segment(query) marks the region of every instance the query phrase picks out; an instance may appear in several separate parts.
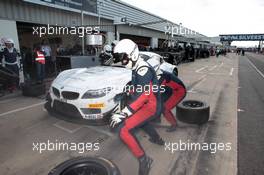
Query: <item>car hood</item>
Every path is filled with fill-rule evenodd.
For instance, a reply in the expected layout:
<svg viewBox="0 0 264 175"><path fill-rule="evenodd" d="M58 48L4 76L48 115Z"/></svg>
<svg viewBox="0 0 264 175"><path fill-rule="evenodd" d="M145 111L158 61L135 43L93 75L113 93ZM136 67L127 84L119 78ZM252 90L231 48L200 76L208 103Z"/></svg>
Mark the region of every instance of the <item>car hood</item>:
<svg viewBox="0 0 264 175"><path fill-rule="evenodd" d="M80 68L68 70L61 72L53 82L54 87L55 86L59 86L64 88L85 89L98 89L110 86L118 86L116 85L124 86L127 82L131 80L131 70L120 67L102 66L95 66L97 67L85 68Z"/></svg>

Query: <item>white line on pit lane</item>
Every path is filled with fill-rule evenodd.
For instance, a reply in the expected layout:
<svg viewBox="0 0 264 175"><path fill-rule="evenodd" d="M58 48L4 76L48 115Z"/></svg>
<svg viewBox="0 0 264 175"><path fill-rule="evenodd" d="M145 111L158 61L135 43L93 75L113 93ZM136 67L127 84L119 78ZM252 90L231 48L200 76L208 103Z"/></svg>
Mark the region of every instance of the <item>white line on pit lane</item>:
<svg viewBox="0 0 264 175"><path fill-rule="evenodd" d="M209 66L205 66L195 71L197 73L201 73L199 72L207 68Z"/></svg>
<svg viewBox="0 0 264 175"><path fill-rule="evenodd" d="M219 68L223 66L224 63L222 61L221 64L220 63Z"/></svg>
<svg viewBox="0 0 264 175"><path fill-rule="evenodd" d="M208 75L217 75L226 76L228 74L222 73L208 73Z"/></svg>
<svg viewBox="0 0 264 175"><path fill-rule="evenodd" d="M10 99L6 100L2 100L1 99L0 104L11 102L17 100L16 98L12 98Z"/></svg>
<svg viewBox="0 0 264 175"><path fill-rule="evenodd" d="M193 89L186 91L189 93L198 93L198 92L193 90Z"/></svg>
<svg viewBox="0 0 264 175"><path fill-rule="evenodd" d="M208 75L203 75L202 77L197 80L201 82L198 83L189 90L186 92L193 93L198 93L193 89L198 86L202 83L202 82L206 80L206 78L204 78Z"/></svg>
<svg viewBox="0 0 264 175"><path fill-rule="evenodd" d="M59 124L61 122L58 122L52 125L67 132L71 134L75 133L77 131L82 128L87 128L91 130L93 130L104 135L106 135L110 137L114 136L114 134L113 134L109 131L106 130L99 127L99 128L96 126L90 126L84 125L86 126L81 126L73 130L68 129L64 127Z"/></svg>
<svg viewBox="0 0 264 175"><path fill-rule="evenodd" d="M58 124L61 122L56 122L58 123L53 124L54 126L67 132L72 134L79 130L80 129L84 127L82 126L81 126L75 129L71 130L64 127Z"/></svg>
<svg viewBox="0 0 264 175"><path fill-rule="evenodd" d="M114 136L114 134L109 131L106 130L95 126L86 126L88 125L84 126L84 127L95 131L102 134L106 135L110 137Z"/></svg>
<svg viewBox="0 0 264 175"><path fill-rule="evenodd" d="M217 66L218 65L214 65L213 67L208 70L210 71L214 70Z"/></svg>
<svg viewBox="0 0 264 175"><path fill-rule="evenodd" d="M32 105L20 108L13 110L3 113L0 114L0 117L10 114L22 111L32 108L45 104L45 100L44 102L37 103Z"/></svg>
<svg viewBox="0 0 264 175"><path fill-rule="evenodd" d="M247 59L248 61L254 69L258 72L261 77L262 75L262 78L264 78L264 74L252 63L249 59Z"/></svg>
<svg viewBox="0 0 264 175"><path fill-rule="evenodd" d="M229 75L232 76L233 74L234 68L231 68Z"/></svg>

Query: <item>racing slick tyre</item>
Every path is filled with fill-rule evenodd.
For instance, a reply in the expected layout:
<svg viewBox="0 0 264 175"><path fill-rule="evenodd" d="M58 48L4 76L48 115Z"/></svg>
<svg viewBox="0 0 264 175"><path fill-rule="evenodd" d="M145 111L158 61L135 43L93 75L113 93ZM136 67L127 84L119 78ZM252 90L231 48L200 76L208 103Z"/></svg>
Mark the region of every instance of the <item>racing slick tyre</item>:
<svg viewBox="0 0 264 175"><path fill-rule="evenodd" d="M210 111L210 107L204 102L203 102L196 100L185 100L183 101L177 105L176 110L176 115L179 120L186 123L192 124L196 124L201 125L205 123L209 120Z"/></svg>
<svg viewBox="0 0 264 175"><path fill-rule="evenodd" d="M108 160L104 158L100 157L79 157L77 158L71 159L64 162L60 164L56 167L50 171L48 175L81 175L79 174L88 175L94 174L99 175L120 175L120 172L118 168L115 164Z"/></svg>
<svg viewBox="0 0 264 175"><path fill-rule="evenodd" d="M22 94L25 96L35 97L43 95L46 93L46 88L45 84L37 84L27 83L23 85L22 88Z"/></svg>

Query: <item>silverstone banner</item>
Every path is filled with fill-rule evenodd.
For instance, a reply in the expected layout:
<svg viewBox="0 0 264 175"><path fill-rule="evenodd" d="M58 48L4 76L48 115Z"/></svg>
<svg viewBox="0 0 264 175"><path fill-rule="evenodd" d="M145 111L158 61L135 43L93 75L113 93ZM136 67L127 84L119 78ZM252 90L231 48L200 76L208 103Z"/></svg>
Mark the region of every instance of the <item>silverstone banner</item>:
<svg viewBox="0 0 264 175"><path fill-rule="evenodd" d="M264 39L264 34L233 34L231 35L219 35L220 37L220 41L263 41Z"/></svg>

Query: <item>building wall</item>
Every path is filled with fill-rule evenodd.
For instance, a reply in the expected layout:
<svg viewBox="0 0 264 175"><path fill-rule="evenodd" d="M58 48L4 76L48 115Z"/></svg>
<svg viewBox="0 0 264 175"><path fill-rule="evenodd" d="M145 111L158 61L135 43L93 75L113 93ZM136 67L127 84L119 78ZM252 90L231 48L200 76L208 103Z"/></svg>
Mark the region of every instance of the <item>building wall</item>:
<svg viewBox="0 0 264 175"><path fill-rule="evenodd" d="M127 34L139 36L151 37L155 37L163 39L167 38L166 37L165 32L156 31L154 30L148 29L141 27L132 26L124 25L119 25L117 28L118 32L122 34Z"/></svg>
<svg viewBox="0 0 264 175"><path fill-rule="evenodd" d="M179 25L160 17L143 10L121 1L115 0L107 1L109 0L100 0L101 3L98 3L98 11L102 17L111 19L115 19L117 17L126 17L127 19L127 23L130 23L135 25L139 25L147 29L157 30L161 32L165 32L165 28L168 24L172 24L175 27L180 27ZM199 37L203 37L205 36L201 34L196 32L196 36ZM192 35L187 33L186 37L195 37Z"/></svg>
<svg viewBox="0 0 264 175"><path fill-rule="evenodd" d="M132 6L123 2L112 0L98 0L97 11L98 14L86 12L84 14L84 25L91 26L98 26L98 15L101 17L101 31L110 32L115 33L114 20L117 17L126 17L129 24L132 24L132 26L127 24L117 26L118 33L121 33L147 37L165 39L165 27L167 24L166 20L153 14L147 12ZM40 24L46 24L62 26L81 26L81 10L71 10L66 8L52 7L40 1L34 1L32 0L27 2L20 0L0 0L0 19L4 19L16 21ZM150 23L153 22L156 24L144 25L142 23Z"/></svg>
<svg viewBox="0 0 264 175"><path fill-rule="evenodd" d="M0 19L7 19L17 21L33 23L42 24L46 24L62 26L81 26L81 13L74 12L55 8L50 7L36 4L28 3L22 1L8 0L0 0ZM101 22L102 25L101 30L104 31L114 31L113 21L105 19L102 19ZM98 18L94 16L84 15L84 24L89 26L98 25Z"/></svg>
<svg viewBox="0 0 264 175"><path fill-rule="evenodd" d="M98 5L98 11L102 17L107 18L114 19L117 17L126 17L128 23L137 24L135 25L140 24L152 22L159 22L154 25L145 25L144 27L161 31L163 32L164 31L164 27L166 24L166 20L157 16L154 15L138 9L131 6L122 2L114 1L101 1L102 3ZM162 21L164 21L165 22L160 22Z"/></svg>

